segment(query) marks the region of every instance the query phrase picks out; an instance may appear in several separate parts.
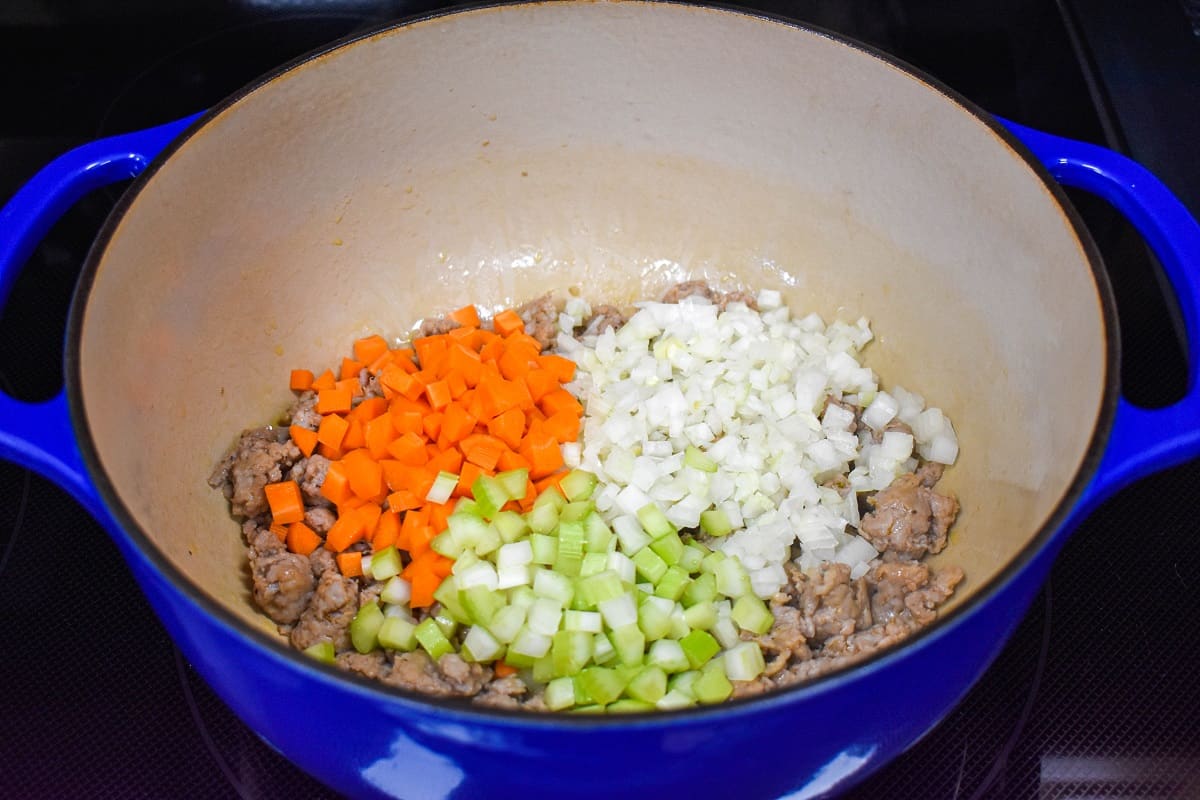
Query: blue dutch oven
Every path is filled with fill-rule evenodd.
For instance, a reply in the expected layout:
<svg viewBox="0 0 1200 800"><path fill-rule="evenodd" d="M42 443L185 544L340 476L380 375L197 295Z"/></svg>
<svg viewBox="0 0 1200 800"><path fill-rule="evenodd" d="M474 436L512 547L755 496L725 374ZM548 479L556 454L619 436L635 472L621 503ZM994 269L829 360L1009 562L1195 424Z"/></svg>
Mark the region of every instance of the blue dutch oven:
<svg viewBox="0 0 1200 800"><path fill-rule="evenodd" d="M1200 341L1200 228L1157 179L1121 155L993 119L929 78L864 46L792 23L724 9L669 4L568 2L483 8L425 17L354 39L298 61L200 116L82 146L47 166L0 211L0 294L57 217L90 189L137 176L92 249L74 298L66 341L66 393L39 405L0 396L0 454L59 482L105 525L179 648L228 705L271 746L324 782L350 795L421 798L570 796L815 797L843 789L905 750L946 715L1001 650L1076 523L1120 486L1200 452L1200 390L1193 356L1186 397L1167 409L1140 410L1118 397L1115 311L1102 265L1057 182L1095 192L1125 213L1154 250L1174 288L1190 342ZM414 319L470 302L504 304L571 287L596 300L632 301L686 275L782 289L795 307L851 319L869 315L878 335L867 359L885 380L919 389L955 421L963 452L945 479L964 505L951 547L937 558L964 566L968 578L934 625L869 661L801 686L705 709L613 718L521 714L404 693L314 662L289 648L250 601L239 530L205 476L240 430L272 419L288 404L287 369L333 362L357 334L402 335Z"/></svg>

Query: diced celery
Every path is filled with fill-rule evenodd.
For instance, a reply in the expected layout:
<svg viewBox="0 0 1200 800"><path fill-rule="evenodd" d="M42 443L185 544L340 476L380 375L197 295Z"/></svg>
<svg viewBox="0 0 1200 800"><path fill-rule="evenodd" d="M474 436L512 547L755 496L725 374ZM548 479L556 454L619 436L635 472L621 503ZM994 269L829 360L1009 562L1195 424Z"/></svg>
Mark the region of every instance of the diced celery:
<svg viewBox="0 0 1200 800"><path fill-rule="evenodd" d="M751 593L751 585L748 573L737 558L726 558L717 564L714 572L716 579L717 589L720 594L733 598L738 598Z"/></svg>
<svg viewBox="0 0 1200 800"><path fill-rule="evenodd" d="M486 662L493 661L504 653L504 646L498 642L483 625L476 625L469 628L463 641L462 650L464 658L469 661Z"/></svg>
<svg viewBox="0 0 1200 800"><path fill-rule="evenodd" d="M701 571L706 572L715 573L716 567L720 562L725 560L727 557L721 550L713 550L706 555L701 564Z"/></svg>
<svg viewBox="0 0 1200 800"><path fill-rule="evenodd" d="M508 605L497 610L491 619L489 629L499 642L508 645L516 637L525 621L527 608L515 605Z"/></svg>
<svg viewBox="0 0 1200 800"><path fill-rule="evenodd" d="M566 504L566 500L558 489L553 485L540 492L534 502L533 508L537 508L543 506L550 506L554 508L556 512Z"/></svg>
<svg viewBox="0 0 1200 800"><path fill-rule="evenodd" d="M590 607L595 608L602 602L625 594L626 590L619 576L615 571L606 569L593 575L582 577L576 582L576 592Z"/></svg>
<svg viewBox="0 0 1200 800"><path fill-rule="evenodd" d="M675 601L680 599L691 580L686 571L677 566L670 566L655 586L655 595Z"/></svg>
<svg viewBox="0 0 1200 800"><path fill-rule="evenodd" d="M617 597L607 599L598 603L598 608L608 626L614 630L631 624L636 625L637 619L637 605L633 593L625 593Z"/></svg>
<svg viewBox="0 0 1200 800"><path fill-rule="evenodd" d="M480 536L474 547L474 552L478 555L483 556L487 556L495 551L501 546L502 542L499 532L493 525L489 524Z"/></svg>
<svg viewBox="0 0 1200 800"><path fill-rule="evenodd" d="M715 508L700 512L700 527L708 536L719 537L725 536L732 532L733 527L728 515L723 509Z"/></svg>
<svg viewBox="0 0 1200 800"><path fill-rule="evenodd" d="M582 685L595 702L606 705L615 701L620 697L625 688L626 682L618 671L603 667L588 667L581 671L577 684Z"/></svg>
<svg viewBox="0 0 1200 800"><path fill-rule="evenodd" d="M700 676L693 685L693 691L697 700L705 705L724 701L732 694L733 688L724 670L721 660L716 660L703 670Z"/></svg>
<svg viewBox="0 0 1200 800"><path fill-rule="evenodd" d="M506 653L503 661L510 666L520 669L529 669L534 667L538 660L530 656L517 653L510 648Z"/></svg>
<svg viewBox="0 0 1200 800"><path fill-rule="evenodd" d="M594 511L594 505L590 502L584 501L566 503L560 510L559 515L560 524L563 522L581 522Z"/></svg>
<svg viewBox="0 0 1200 800"><path fill-rule="evenodd" d="M539 534L550 534L557 526L559 521L558 508L554 503L545 503L539 506L535 503L524 519L532 532ZM543 497L547 494L544 493L538 497Z"/></svg>
<svg viewBox="0 0 1200 800"><path fill-rule="evenodd" d="M690 633L691 630L686 621L685 612L681 604L675 602L670 618L670 629L666 637L673 639L681 639Z"/></svg>
<svg viewBox="0 0 1200 800"><path fill-rule="evenodd" d="M409 602L411 598L411 584L404 579L398 576L393 576L385 585L380 594L380 598L383 602L394 605L405 604Z"/></svg>
<svg viewBox="0 0 1200 800"><path fill-rule="evenodd" d="M415 632L415 637L421 646L435 662L443 655L454 652L453 646L434 618L430 616L417 625Z"/></svg>
<svg viewBox="0 0 1200 800"><path fill-rule="evenodd" d="M528 523L522 515L514 511L502 511L496 513L492 520L492 524L497 530L503 542L508 543L515 542L523 537L529 530Z"/></svg>
<svg viewBox="0 0 1200 800"><path fill-rule="evenodd" d="M713 473L718 471L718 463L694 445L688 445L685 450L683 463L687 466L704 472Z"/></svg>
<svg viewBox="0 0 1200 800"><path fill-rule="evenodd" d="M644 634L647 641L655 641L666 636L670 629L670 616L673 609L673 603L667 599L652 596L647 598L638 608L638 625Z"/></svg>
<svg viewBox="0 0 1200 800"><path fill-rule="evenodd" d="M669 677L668 691L676 691L690 697L694 697L694 684L701 674L699 670L688 670Z"/></svg>
<svg viewBox="0 0 1200 800"><path fill-rule="evenodd" d="M653 540L678 531L658 506L653 503L648 503L637 511L637 517L644 530Z"/></svg>
<svg viewBox="0 0 1200 800"><path fill-rule="evenodd" d="M505 598L501 592L489 590L486 586L476 585L459 591L459 602L467 617L467 621L474 625L489 625L497 611L505 606Z"/></svg>
<svg viewBox="0 0 1200 800"><path fill-rule="evenodd" d="M451 558L456 558L463 552L464 547L456 541L450 531L446 530L435 536L430 542L430 548L435 552L441 555Z"/></svg>
<svg viewBox="0 0 1200 800"><path fill-rule="evenodd" d="M718 595L716 579L712 573L703 572L691 580L685 588L681 599L686 607L700 603L712 602Z"/></svg>
<svg viewBox="0 0 1200 800"><path fill-rule="evenodd" d="M459 480L459 475L445 471L440 471L428 492L425 498L429 502L438 504L445 503L449 500Z"/></svg>
<svg viewBox="0 0 1200 800"><path fill-rule="evenodd" d="M656 553L652 549L647 547L640 550L632 557L637 573L652 583L657 583L667 571L669 565Z"/></svg>
<svg viewBox="0 0 1200 800"><path fill-rule="evenodd" d="M463 550L474 550L478 544L484 537L491 524L480 517L459 512L455 512L447 518L447 529L452 536L455 542Z"/></svg>
<svg viewBox="0 0 1200 800"><path fill-rule="evenodd" d="M695 699L687 695L671 690L662 698L656 702L655 707L659 710L676 710L686 708L696 704Z"/></svg>
<svg viewBox="0 0 1200 800"><path fill-rule="evenodd" d="M586 533L583 523L579 521L562 521L558 527L558 550L554 565L554 570L563 575L574 577L579 575L582 564L585 537Z"/></svg>
<svg viewBox="0 0 1200 800"><path fill-rule="evenodd" d="M753 680L763 673L765 669L765 660L760 647L757 642L746 641L738 643L726 651L723 656L723 664L725 672L731 680Z"/></svg>
<svg viewBox="0 0 1200 800"><path fill-rule="evenodd" d="M633 585L636 581L636 567L633 561L629 557L619 551L608 552L606 566L617 573L623 584Z"/></svg>
<svg viewBox="0 0 1200 800"><path fill-rule="evenodd" d="M457 558L451 568L452 574L457 575L477 564L481 559L471 550L465 550Z"/></svg>
<svg viewBox="0 0 1200 800"><path fill-rule="evenodd" d="M532 674L534 682L543 683L547 683L557 677L553 660L551 653L548 653L540 658L535 660L532 666Z"/></svg>
<svg viewBox="0 0 1200 800"><path fill-rule="evenodd" d="M607 711L605 706L597 704L590 704L588 705L583 705L569 710L568 713L585 714L606 714Z"/></svg>
<svg viewBox="0 0 1200 800"><path fill-rule="evenodd" d="M385 619L383 612L378 603L372 602L361 607L352 620L349 627L351 641L355 649L360 653L369 653L377 647L377 634Z"/></svg>
<svg viewBox="0 0 1200 800"><path fill-rule="evenodd" d="M334 663L336 659L336 654L334 646L330 641L319 641L304 649L305 654L319 661L326 663Z"/></svg>
<svg viewBox="0 0 1200 800"><path fill-rule="evenodd" d="M620 713L642 713L655 710L655 706L651 703L644 702L628 698L622 698L612 703L605 707L605 714Z"/></svg>
<svg viewBox="0 0 1200 800"><path fill-rule="evenodd" d="M578 674L590 661L592 653L592 636L586 632L578 631L558 631L552 638L551 654L553 659L555 674L560 677Z"/></svg>
<svg viewBox="0 0 1200 800"><path fill-rule="evenodd" d="M435 623L441 630L446 637L453 637L458 630L460 624L458 620L446 613L445 608L432 617Z"/></svg>
<svg viewBox="0 0 1200 800"><path fill-rule="evenodd" d="M570 708L575 705L575 691L574 682L571 677L561 677L550 681L545 687L544 698L547 708L554 711Z"/></svg>
<svg viewBox="0 0 1200 800"><path fill-rule="evenodd" d="M511 654L535 659L540 658L549 652L551 644L551 637L531 631L527 626L523 626L509 647L509 656L507 660L515 666L518 666L511 660Z"/></svg>
<svg viewBox="0 0 1200 800"><path fill-rule="evenodd" d="M571 579L552 570L537 570L534 576L533 592L536 596L548 598L558 601L561 607L568 607L575 593L574 583Z"/></svg>
<svg viewBox="0 0 1200 800"><path fill-rule="evenodd" d="M584 518L585 534L585 550L590 553L608 553L612 548L614 538L613 533L599 513L593 511Z"/></svg>
<svg viewBox="0 0 1200 800"><path fill-rule="evenodd" d="M651 665L644 668L629 682L625 690L626 694L633 699L648 703L655 703L666 694L667 680L667 674L659 667Z"/></svg>
<svg viewBox="0 0 1200 800"><path fill-rule="evenodd" d="M530 630L543 635L552 636L559 630L559 626L562 619L563 610L556 600L548 598L538 598L528 610L526 617L526 625Z"/></svg>
<svg viewBox="0 0 1200 800"><path fill-rule="evenodd" d="M525 586L515 587L508 592L508 602L510 606L514 606L526 609L530 606L538 596L530 584ZM546 572L546 570L539 570L539 572Z"/></svg>
<svg viewBox="0 0 1200 800"><path fill-rule="evenodd" d="M710 631L722 646L726 648L731 648L741 641L737 627L729 617L718 617L717 621L710 627Z"/></svg>
<svg viewBox="0 0 1200 800"><path fill-rule="evenodd" d="M388 546L374 553L371 558L370 571L372 577L378 581L385 581L399 574L401 570L401 558L395 546Z"/></svg>
<svg viewBox="0 0 1200 800"><path fill-rule="evenodd" d="M534 533L529 537L533 559L531 563L548 566L553 564L557 557L558 547L558 540L552 536L538 533Z"/></svg>
<svg viewBox="0 0 1200 800"><path fill-rule="evenodd" d="M678 641L671 639L660 639L652 643L646 655L646 663L659 667L668 673L682 672L689 669L689 661L682 647Z"/></svg>
<svg viewBox="0 0 1200 800"><path fill-rule="evenodd" d="M583 577L594 575L603 571L607 568L608 556L607 552L587 552L583 557L580 569L580 576Z"/></svg>
<svg viewBox="0 0 1200 800"><path fill-rule="evenodd" d="M566 475L558 482L567 500L574 502L589 499L598 483L598 478L593 473L578 469L574 469Z"/></svg>
<svg viewBox="0 0 1200 800"><path fill-rule="evenodd" d="M598 665L604 665L613 659L616 655L616 651L611 642L607 634L601 632L593 634L593 644L592 661Z"/></svg>
<svg viewBox="0 0 1200 800"><path fill-rule="evenodd" d="M763 601L753 594L746 594L738 598L734 604L731 615L732 620L741 628L757 634L764 634L769 631L774 623L774 617Z"/></svg>
<svg viewBox="0 0 1200 800"><path fill-rule="evenodd" d="M616 652L620 663L627 665L641 664L645 653L646 640L644 635L635 623L611 630L609 637Z"/></svg>
<svg viewBox="0 0 1200 800"><path fill-rule="evenodd" d="M499 482L510 499L519 499L525 496L528 485L528 469L521 468L498 473L494 478Z"/></svg>
<svg viewBox="0 0 1200 800"><path fill-rule="evenodd" d="M512 498L510 494L506 492L504 486L495 478L485 474L480 474L471 485L472 494L482 517L489 520Z"/></svg>
<svg viewBox="0 0 1200 800"><path fill-rule="evenodd" d="M443 579L433 594L434 599L441 605L443 610L455 619L465 622L469 621L469 616L459 601L459 588L457 576L451 575Z"/></svg>
<svg viewBox="0 0 1200 800"><path fill-rule="evenodd" d="M692 604L684 610L684 620L691 629L707 631L715 625L718 619L715 605L710 601Z"/></svg>
<svg viewBox="0 0 1200 800"><path fill-rule="evenodd" d="M651 543L650 549L656 553L670 566L677 565L684 550L684 545L678 535L673 533L660 537Z"/></svg>
<svg viewBox="0 0 1200 800"><path fill-rule="evenodd" d="M504 544L496 551L496 564L498 570L508 567L529 565L533 560L533 552L530 540L525 539Z"/></svg>
<svg viewBox="0 0 1200 800"><path fill-rule="evenodd" d="M652 541L650 536L646 534L637 518L630 515L617 516L613 521L613 528L625 554L631 556L646 546Z"/></svg>
<svg viewBox="0 0 1200 800"><path fill-rule="evenodd" d="M461 590L478 586L482 586L490 590L498 589L498 577L495 566L489 561L477 558L471 565L453 573L458 585Z"/></svg>
<svg viewBox="0 0 1200 800"><path fill-rule="evenodd" d="M697 669L705 665L721 650L721 646L712 635L702 630L693 630L679 640L691 668Z"/></svg>
<svg viewBox="0 0 1200 800"><path fill-rule="evenodd" d="M597 612L589 611L567 610L564 615L563 624L564 630L571 630L584 631L590 633L600 633L603 629L603 623L601 615Z"/></svg>
<svg viewBox="0 0 1200 800"><path fill-rule="evenodd" d="M691 575L699 571L702 561L707 552L695 544L687 544L679 557L677 564Z"/></svg>
<svg viewBox="0 0 1200 800"><path fill-rule="evenodd" d="M478 505L473 498L465 496L458 498L453 509L453 513L462 513L478 517L481 516Z"/></svg>

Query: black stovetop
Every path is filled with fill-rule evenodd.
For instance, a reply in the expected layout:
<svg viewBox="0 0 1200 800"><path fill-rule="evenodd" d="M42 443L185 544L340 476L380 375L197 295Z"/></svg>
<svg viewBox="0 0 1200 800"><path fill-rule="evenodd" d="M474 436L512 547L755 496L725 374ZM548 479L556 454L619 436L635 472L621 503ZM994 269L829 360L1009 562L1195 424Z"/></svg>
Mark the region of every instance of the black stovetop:
<svg viewBox="0 0 1200 800"><path fill-rule="evenodd" d="M1200 798L1200 580L1200 529L1192 505L1200 493L1200 462L1145 479L1100 508L1074 535L1054 568L1051 579L995 665L953 713L918 745L852 793L853 798ZM0 665L0 796L17 798L324 797L333 795L260 742L209 690L173 647L105 533L66 495L43 478L0 463L0 616L7 639ZM815 0L753 3L873 43L925 69L994 113L1049 131L1122 149L1151 167L1200 215L1200 44L1185 16L1186 1L961 0ZM0 202L54 155L85 140L164 122L206 107L271 67L324 42L439 3L272 0L159 2L51 4L13 0L0 10ZM48 398L61 384L61 341L71 289L90 242L122 186L88 195L57 225L32 258L0 319L0 387L24 399ZM1137 403L1160 406L1181 394L1186 377L1173 309L1161 299L1155 266L1130 228L1100 202L1072 193L1111 270L1121 312L1125 392Z"/></svg>

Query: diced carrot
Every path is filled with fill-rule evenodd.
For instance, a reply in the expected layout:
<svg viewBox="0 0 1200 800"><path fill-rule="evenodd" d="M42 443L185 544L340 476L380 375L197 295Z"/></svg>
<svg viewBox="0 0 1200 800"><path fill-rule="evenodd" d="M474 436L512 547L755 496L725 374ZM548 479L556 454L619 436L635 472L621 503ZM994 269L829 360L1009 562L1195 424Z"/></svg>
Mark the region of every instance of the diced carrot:
<svg viewBox="0 0 1200 800"><path fill-rule="evenodd" d="M339 373L342 380L353 379L357 381L360 373L365 366L361 361L343 357Z"/></svg>
<svg viewBox="0 0 1200 800"><path fill-rule="evenodd" d="M341 450L348 451L366 447L365 436L362 423L357 418L348 418L348 428L341 445Z"/></svg>
<svg viewBox="0 0 1200 800"><path fill-rule="evenodd" d="M446 375L442 382L447 387L451 399L457 399L461 398L468 388L466 381L462 374L452 369Z"/></svg>
<svg viewBox="0 0 1200 800"><path fill-rule="evenodd" d="M327 370L314 379L310 388L316 390L331 389L335 387L336 378L331 370Z"/></svg>
<svg viewBox="0 0 1200 800"><path fill-rule="evenodd" d="M400 531L401 523L399 514L392 511L384 511L377 522L371 540L371 546L374 551L378 551L396 543Z"/></svg>
<svg viewBox="0 0 1200 800"><path fill-rule="evenodd" d="M536 480L554 472L563 466L563 461L559 443L549 434L543 433L536 436L531 435L526 437L519 451L530 463L530 476Z"/></svg>
<svg viewBox="0 0 1200 800"><path fill-rule="evenodd" d="M364 503L356 509L362 525L365 539L371 535L374 531L378 522L382 515L384 510L381 504L384 500L383 496Z"/></svg>
<svg viewBox="0 0 1200 800"><path fill-rule="evenodd" d="M429 336L415 339L412 344L417 355L417 359L421 369L426 370L436 369L436 364L444 354L447 347L447 341L445 337L437 336Z"/></svg>
<svg viewBox="0 0 1200 800"><path fill-rule="evenodd" d="M471 492L471 487L477 477L483 474L494 475L493 471L485 469L471 462L465 462L462 465L459 475L459 481L452 495L457 497L468 496Z"/></svg>
<svg viewBox="0 0 1200 800"><path fill-rule="evenodd" d="M356 340L353 345L354 358L363 363L369 364L384 354L389 352L388 345L382 336L376 334Z"/></svg>
<svg viewBox="0 0 1200 800"><path fill-rule="evenodd" d="M396 437L390 414L384 413L369 420L363 425L365 444L372 457L377 460L388 457L388 446Z"/></svg>
<svg viewBox="0 0 1200 800"><path fill-rule="evenodd" d="M340 448L331 447L323 442L319 442L316 450L317 454L331 461L337 461L341 459L343 452Z"/></svg>
<svg viewBox="0 0 1200 800"><path fill-rule="evenodd" d="M450 318L459 323L460 326L479 327L481 323L478 313L474 305L467 305L451 313Z"/></svg>
<svg viewBox="0 0 1200 800"><path fill-rule="evenodd" d="M367 364L368 372L373 376L379 376L386 367L392 364L394 354L392 351L385 349L380 355Z"/></svg>
<svg viewBox="0 0 1200 800"><path fill-rule="evenodd" d="M478 353L457 341L447 352L447 362L449 371L459 373L468 387L475 387L482 373L482 362Z"/></svg>
<svg viewBox="0 0 1200 800"><path fill-rule="evenodd" d="M484 434L477 434L462 440L462 450L467 461L481 467L486 470L494 470L502 453L509 449L504 442L495 437Z"/></svg>
<svg viewBox="0 0 1200 800"><path fill-rule="evenodd" d="M559 383L567 383L573 380L576 369L576 363L567 358L554 354L544 354L537 357L538 364L542 370L550 372Z"/></svg>
<svg viewBox="0 0 1200 800"><path fill-rule="evenodd" d="M287 535L287 546L290 551L298 554L307 556L323 544L321 537L303 522L296 522L289 525Z"/></svg>
<svg viewBox="0 0 1200 800"><path fill-rule="evenodd" d="M435 440L439 438L443 421L445 414L438 412L426 414L422 421L423 432L428 439Z"/></svg>
<svg viewBox="0 0 1200 800"><path fill-rule="evenodd" d="M517 332L523 332L525 328L523 321L517 312L511 309L507 309L494 315L493 320L493 329L499 334L503 336L508 336Z"/></svg>
<svg viewBox="0 0 1200 800"><path fill-rule="evenodd" d="M569 410L562 410L547 418L543 424L543 430L552 436L560 443L574 442L579 438L581 422L580 416Z"/></svg>
<svg viewBox="0 0 1200 800"><path fill-rule="evenodd" d="M325 548L336 553L344 551L351 545L361 540L364 536L362 520L357 514L352 512L344 515L340 515L326 534L325 543Z"/></svg>
<svg viewBox="0 0 1200 800"><path fill-rule="evenodd" d="M500 471L506 471L523 468L528 470L531 464L520 454L511 450L506 449L501 454L497 462L496 468Z"/></svg>
<svg viewBox="0 0 1200 800"><path fill-rule="evenodd" d="M486 364L494 364L505 351L504 340L500 338L487 341L479 351L481 363Z"/></svg>
<svg viewBox="0 0 1200 800"><path fill-rule="evenodd" d="M534 482L536 492L540 494L548 489L552 487L557 488L561 492L561 479L566 476L567 470L559 470Z"/></svg>
<svg viewBox="0 0 1200 800"><path fill-rule="evenodd" d="M522 511L527 511L532 508L538 493L536 486L531 479L527 479L527 483L526 492L524 496L518 500L518 502Z"/></svg>
<svg viewBox="0 0 1200 800"><path fill-rule="evenodd" d="M461 404L452 401L446 408L442 421L438 437L429 437L436 438L440 442L444 440L451 444L458 442L472 431L477 420L467 412Z"/></svg>
<svg viewBox="0 0 1200 800"><path fill-rule="evenodd" d="M362 385L358 378L345 378L335 382L335 388L348 392L352 398L362 396L364 392Z"/></svg>
<svg viewBox="0 0 1200 800"><path fill-rule="evenodd" d="M493 670L497 678L505 678L517 674L520 670L502 661L493 663Z"/></svg>
<svg viewBox="0 0 1200 800"><path fill-rule="evenodd" d="M415 373L419 368L415 360L415 352L413 348L399 348L392 351L393 355L393 363L395 363L409 373Z"/></svg>
<svg viewBox="0 0 1200 800"><path fill-rule="evenodd" d="M352 393L348 390L337 388L319 390L315 411L323 415L334 413L345 413L351 411Z"/></svg>
<svg viewBox="0 0 1200 800"><path fill-rule="evenodd" d="M311 388L315 377L311 371L303 369L291 370L290 377L289 388L295 391L303 392Z"/></svg>
<svg viewBox="0 0 1200 800"><path fill-rule="evenodd" d="M421 507L425 501L417 496L410 490L402 489L389 494L387 500L389 508L393 512L399 512L411 510Z"/></svg>
<svg viewBox="0 0 1200 800"><path fill-rule="evenodd" d="M289 428L289 434L292 440L306 457L311 456L318 443L318 433L298 425L291 425Z"/></svg>
<svg viewBox="0 0 1200 800"><path fill-rule="evenodd" d="M531 370L525 377L524 381L533 401L538 402L547 394L560 388L560 382L552 371L543 368Z"/></svg>
<svg viewBox="0 0 1200 800"><path fill-rule="evenodd" d="M447 472L458 474L463 464L463 458L462 454L458 449L450 447L438 452L430 458L426 465L426 469L434 473L441 472Z"/></svg>
<svg viewBox="0 0 1200 800"><path fill-rule="evenodd" d="M363 575L362 564L362 553L358 551L347 551L337 555L336 560L339 570L344 577L357 577Z"/></svg>
<svg viewBox="0 0 1200 800"><path fill-rule="evenodd" d="M279 539L281 543L286 543L286 539L288 530L288 526L285 524L273 521L269 528L270 532L274 534Z"/></svg>
<svg viewBox="0 0 1200 800"><path fill-rule="evenodd" d="M521 344L507 346L504 353L497 362L503 376L510 381L524 378L529 372L532 366L537 364L538 350Z"/></svg>
<svg viewBox="0 0 1200 800"><path fill-rule="evenodd" d="M513 407L488 420L486 427L490 434L500 440L509 448L515 449L519 447L525 431L526 423L525 414L519 408Z"/></svg>
<svg viewBox="0 0 1200 800"><path fill-rule="evenodd" d="M411 466L423 466L429 458L424 437L412 432L408 432L396 438L387 445L387 451L396 461Z"/></svg>
<svg viewBox="0 0 1200 800"><path fill-rule="evenodd" d="M445 381L435 381L425 386L425 394L432 408L436 411L441 411L449 404L452 399L450 388Z"/></svg>
<svg viewBox="0 0 1200 800"><path fill-rule="evenodd" d="M424 434L423 413L415 410L397 409L394 402L390 412L394 429L398 435L410 433Z"/></svg>
<svg viewBox="0 0 1200 800"><path fill-rule="evenodd" d="M388 401L381 397L370 397L363 400L356 406L352 410L347 416L351 418L357 419L364 423L374 419L388 412L389 406Z"/></svg>
<svg viewBox="0 0 1200 800"><path fill-rule="evenodd" d="M506 349L520 348L521 349L531 351L535 354L541 352L542 346L538 341L527 333L522 331L522 332L515 333L506 338ZM536 355L534 357L534 365L536 365Z"/></svg>
<svg viewBox="0 0 1200 800"><path fill-rule="evenodd" d="M341 461L332 461L329 466L320 491L321 495L335 504L341 504L353 494L347 475Z"/></svg>
<svg viewBox="0 0 1200 800"><path fill-rule="evenodd" d="M354 494L364 499L373 497L383 491L385 486L381 465L364 449L358 449L346 453L342 460L348 481Z"/></svg>
<svg viewBox="0 0 1200 800"><path fill-rule="evenodd" d="M380 384L385 388L389 388L401 395L408 397L414 386L418 385L412 375L394 362L384 367L379 377ZM417 388L417 394L423 389Z"/></svg>
<svg viewBox="0 0 1200 800"><path fill-rule="evenodd" d="M429 533L429 539L432 539L432 535L444 531L448 526L448 518L453 513L455 502L440 503L442 504L432 503L427 504L428 511L429 523L426 527Z"/></svg>
<svg viewBox="0 0 1200 800"><path fill-rule="evenodd" d="M547 417L564 410L569 410L578 415L583 415L583 407L579 402L569 391L560 388L543 396L538 405Z"/></svg>
<svg viewBox="0 0 1200 800"><path fill-rule="evenodd" d="M428 570L420 570L413 573L410 578L411 588L410 608L425 608L431 606L434 602L433 593L440 584L441 579Z"/></svg>
<svg viewBox="0 0 1200 800"><path fill-rule="evenodd" d="M288 524L304 520L304 505L299 486L295 481L289 480L265 485L264 491L272 516L273 522L277 524Z"/></svg>

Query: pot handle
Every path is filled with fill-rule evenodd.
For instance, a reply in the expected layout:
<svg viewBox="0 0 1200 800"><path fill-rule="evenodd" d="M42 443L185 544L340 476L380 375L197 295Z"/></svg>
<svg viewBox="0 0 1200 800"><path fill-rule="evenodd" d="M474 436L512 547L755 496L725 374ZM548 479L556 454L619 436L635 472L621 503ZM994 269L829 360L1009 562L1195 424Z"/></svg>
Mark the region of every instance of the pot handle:
<svg viewBox="0 0 1200 800"><path fill-rule="evenodd" d="M1120 397L1107 448L1095 475L1079 505L1089 509L1128 484L1158 470L1184 462L1200 454L1200 358L1196 349L1200 346L1200 226L1185 207L1166 186L1142 166L1120 154L1101 147L1037 131L1006 120L1000 121L1034 153L1060 183L1092 192L1109 202L1133 224L1157 256L1175 293L1185 326L1188 355L1187 391L1184 397L1169 407L1157 409L1139 408Z"/></svg>
<svg viewBox="0 0 1200 800"><path fill-rule="evenodd" d="M18 273L52 225L76 202L93 189L138 176L161 150L195 120L197 115L152 128L94 141L63 154L42 169L14 195L0 211L0 308L4 305ZM103 514L103 507L84 466L71 424L65 390L50 399L36 403L22 402L0 392L0 456L43 474L76 497L92 514Z"/></svg>

